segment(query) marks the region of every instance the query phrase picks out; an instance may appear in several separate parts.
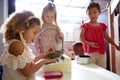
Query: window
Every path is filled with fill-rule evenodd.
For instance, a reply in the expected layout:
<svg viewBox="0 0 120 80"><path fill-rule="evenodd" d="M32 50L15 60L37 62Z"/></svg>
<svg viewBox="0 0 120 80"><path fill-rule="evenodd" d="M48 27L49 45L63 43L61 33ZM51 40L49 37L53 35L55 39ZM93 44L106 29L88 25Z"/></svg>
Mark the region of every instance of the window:
<svg viewBox="0 0 120 80"><path fill-rule="evenodd" d="M89 4L90 0L54 0L54 4L56 5L57 11L57 21L59 26L64 34L65 38L65 41L78 41L79 39L80 27L82 20L86 19L86 6ZM48 0L41 0L43 1L39 0L16 0L16 11L27 10L33 11L36 16L40 18L41 16L42 10L44 6L48 3Z"/></svg>

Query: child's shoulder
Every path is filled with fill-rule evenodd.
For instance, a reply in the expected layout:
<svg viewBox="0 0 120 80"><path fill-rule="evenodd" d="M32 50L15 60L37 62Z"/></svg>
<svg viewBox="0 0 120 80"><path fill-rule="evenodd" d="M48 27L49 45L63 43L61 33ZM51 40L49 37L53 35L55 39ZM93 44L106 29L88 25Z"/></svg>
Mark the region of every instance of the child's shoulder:
<svg viewBox="0 0 120 80"><path fill-rule="evenodd" d="M100 22L99 24L101 25L105 25L105 23Z"/></svg>
<svg viewBox="0 0 120 80"><path fill-rule="evenodd" d="M15 56L21 55L24 49L24 45L22 41L16 40L17 41L12 41L14 42L10 43L8 51L9 53Z"/></svg>
<svg viewBox="0 0 120 80"><path fill-rule="evenodd" d="M82 27L86 27L90 24L88 23L84 23L80 26Z"/></svg>
<svg viewBox="0 0 120 80"><path fill-rule="evenodd" d="M102 27L107 28L106 24L104 23L99 23Z"/></svg>

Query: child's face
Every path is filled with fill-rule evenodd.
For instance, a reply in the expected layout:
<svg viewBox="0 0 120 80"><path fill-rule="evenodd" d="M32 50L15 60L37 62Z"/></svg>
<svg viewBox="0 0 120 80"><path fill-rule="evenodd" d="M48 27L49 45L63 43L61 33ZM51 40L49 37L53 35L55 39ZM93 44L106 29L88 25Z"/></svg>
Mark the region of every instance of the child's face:
<svg viewBox="0 0 120 80"><path fill-rule="evenodd" d="M25 31L24 30L23 36L26 42L26 43L30 43L33 42L33 41L39 32L40 30L40 26L38 25L34 25L33 27Z"/></svg>
<svg viewBox="0 0 120 80"><path fill-rule="evenodd" d="M98 9L95 7L91 8L87 11L87 13L90 19L90 21L95 22L96 22L98 17L100 13Z"/></svg>
<svg viewBox="0 0 120 80"><path fill-rule="evenodd" d="M54 21L55 17L55 12L53 11L48 11L48 12L44 14L43 18L44 18L45 23L50 24Z"/></svg>

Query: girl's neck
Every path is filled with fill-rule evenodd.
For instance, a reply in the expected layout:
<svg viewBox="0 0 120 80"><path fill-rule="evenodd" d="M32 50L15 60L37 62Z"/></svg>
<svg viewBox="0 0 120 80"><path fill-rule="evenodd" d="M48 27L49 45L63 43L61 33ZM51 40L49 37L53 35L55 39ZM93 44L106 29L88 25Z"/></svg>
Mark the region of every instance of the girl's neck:
<svg viewBox="0 0 120 80"><path fill-rule="evenodd" d="M41 25L46 26L52 26L53 24L52 23L50 24L44 23Z"/></svg>
<svg viewBox="0 0 120 80"><path fill-rule="evenodd" d="M53 23L42 23L45 25L53 25Z"/></svg>
<svg viewBox="0 0 120 80"><path fill-rule="evenodd" d="M90 21L89 24L91 25L98 26L100 24L98 22Z"/></svg>

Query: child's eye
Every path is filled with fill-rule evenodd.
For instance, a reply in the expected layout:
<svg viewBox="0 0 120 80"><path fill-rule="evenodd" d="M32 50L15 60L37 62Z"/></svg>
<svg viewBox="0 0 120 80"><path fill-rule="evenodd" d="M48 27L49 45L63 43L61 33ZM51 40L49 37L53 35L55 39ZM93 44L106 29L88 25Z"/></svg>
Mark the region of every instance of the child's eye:
<svg viewBox="0 0 120 80"><path fill-rule="evenodd" d="M98 13L96 12L95 10L94 14Z"/></svg>
<svg viewBox="0 0 120 80"><path fill-rule="evenodd" d="M53 18L53 16L50 17Z"/></svg>
<svg viewBox="0 0 120 80"><path fill-rule="evenodd" d="M48 18L49 18L49 16L45 16Z"/></svg>

